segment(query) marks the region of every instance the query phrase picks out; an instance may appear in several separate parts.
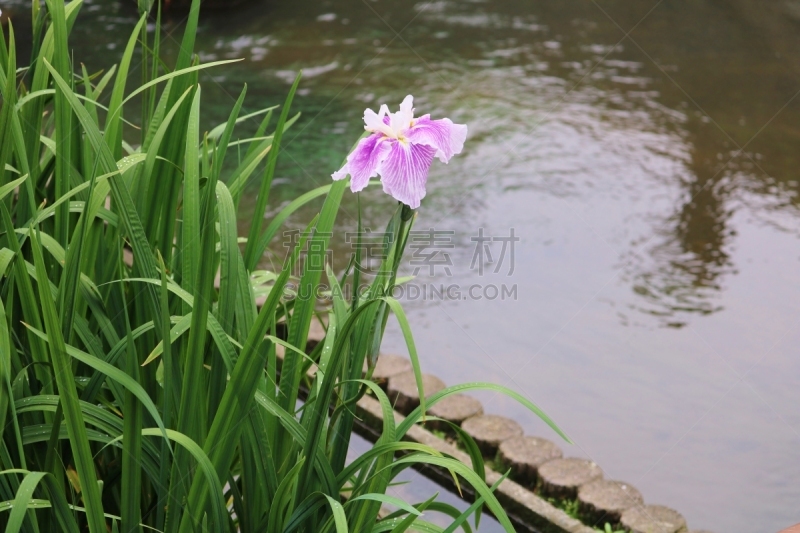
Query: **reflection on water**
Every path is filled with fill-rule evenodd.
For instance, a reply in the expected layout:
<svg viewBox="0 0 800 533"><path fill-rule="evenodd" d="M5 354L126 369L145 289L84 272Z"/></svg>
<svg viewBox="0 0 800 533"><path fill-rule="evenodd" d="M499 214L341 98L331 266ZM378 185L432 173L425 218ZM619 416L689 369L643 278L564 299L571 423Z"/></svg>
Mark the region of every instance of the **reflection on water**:
<svg viewBox="0 0 800 533"><path fill-rule="evenodd" d="M204 60L246 56L250 64L224 76L225 81L291 82L297 67L305 70L305 114L282 170L298 189L323 179L336 166L358 130L362 107L399 100L408 90L417 93L418 107L435 112L448 112L472 125L470 173L449 179L451 172L439 172L446 181L433 184L432 200L452 214L466 211L466 206L479 205L483 189L534 188L550 195L610 195L614 198L669 195L674 205L660 212L647 212L649 232L635 237L629 250L622 250L621 268L636 296L629 304L672 325L683 325L693 313L708 314L724 308L717 294L735 269L728 250L736 239L725 221L744 203L765 203L750 195L768 195L772 208L795 208L796 184L790 171L795 160L786 135L797 110L790 106L743 151L739 151L791 96L793 76L769 48L741 38L746 29L735 24L685 27L685 12L673 6L644 21L632 36L636 44L621 40L620 30L592 6L522 5L517 2L421 2L410 9L378 3L344 2L331 7L272 6L266 17L252 17L264 7L239 13L208 30L216 34L200 52ZM619 3L604 7L625 28L639 20L651 6L632 7ZM708 5L692 5L700 17L723 16ZM755 67L758 80L741 80L742 64ZM683 25L680 42L663 34ZM709 63L722 66L709 81ZM640 261L623 259L629 254L646 256ZM646 59L635 53L638 46L648 51Z"/></svg>
<svg viewBox="0 0 800 533"><path fill-rule="evenodd" d="M654 264L648 268L641 268L629 273L634 292L646 302L638 307L645 312L663 318L667 325L678 327L686 323L688 313L708 314L722 309L716 294L723 288L725 275L734 273L729 250L735 230L730 229L728 222L733 213L728 200L734 190L722 164L709 166L708 161L700 162L696 159L713 147L701 147L695 144L689 154L691 158L683 175L675 177L679 190L675 204L665 215L661 215L650 236L645 237L640 246Z"/></svg>
<svg viewBox="0 0 800 533"><path fill-rule="evenodd" d="M473 251L468 236L482 226L498 234L513 227L522 238L513 280L520 285L520 300L499 307L487 302L408 302L423 352L429 352L428 367L452 382L489 376L551 401L555 417L586 444L574 452L591 455L612 471L635 477L646 496L654 493L687 514L690 524L726 531L772 531L791 522L788 510L800 494L799 471L777 467L793 447L769 448L765 441L798 421L791 408L799 374L782 328L793 313L796 263L800 121L800 44L797 2L762 3L755 0L569 1L470 0L409 3L385 0L261 2L203 19L197 52L204 61L241 57L246 61L201 76L209 126L224 120L242 84L247 82L250 110L281 102L298 68L305 78L295 105L304 115L287 136L270 213L312 186L325 184L361 131L363 108L397 103L412 92L418 110L471 126L465 153L446 167L435 163L418 226L456 231L453 281L464 284L479 280L468 267ZM110 51L121 50L136 13L122 2L87 0L84 21L75 28L76 57L93 68L106 67ZM362 194L365 225L380 229L394 205L375 185ZM720 405L743 404L705 440L692 441L693 429ZM352 229L357 211L354 197L347 194L338 224ZM181 17L169 21L165 47L176 50ZM751 386L757 399L732 400L741 382ZM752 446L737 446L747 426L758 433ZM655 468L687 446L668 472ZM448 354L465 359L463 369L447 364ZM294 217L297 224L308 219L316 205ZM748 486L750 491L724 491L720 486ZM755 358L768 341L770 358ZM744 378L760 363L768 370ZM784 438L796 443L797 430ZM348 249L340 242L336 258Z"/></svg>

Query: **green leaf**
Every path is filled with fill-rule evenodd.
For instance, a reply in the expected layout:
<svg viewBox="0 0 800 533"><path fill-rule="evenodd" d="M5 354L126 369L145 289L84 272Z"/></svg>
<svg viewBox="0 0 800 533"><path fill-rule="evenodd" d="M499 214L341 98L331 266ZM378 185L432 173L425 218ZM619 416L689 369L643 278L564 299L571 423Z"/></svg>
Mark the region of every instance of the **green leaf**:
<svg viewBox="0 0 800 533"><path fill-rule="evenodd" d="M152 80L142 85L128 95L121 103L120 108L126 103L149 88L182 75L223 65L242 61L242 59L234 59L232 60L224 60L188 67L168 73Z"/></svg>
<svg viewBox="0 0 800 533"><path fill-rule="evenodd" d="M162 431L162 435L167 438L166 430L156 407L147 393L138 383L124 372L110 364L76 348L71 346L62 344L63 348L62 353L71 357L101 372L119 383L133 394L139 400ZM38 336L46 341L51 346L58 343L58 339L53 336L37 330L31 326L25 325Z"/></svg>
<svg viewBox="0 0 800 533"><path fill-rule="evenodd" d="M383 297L382 300L386 302L395 315L401 328L412 363L412 367L414 372L420 401L419 407L423 421L425 420L426 396L422 384L422 378L419 360L409 322L401 305L396 299L389 297Z"/></svg>
<svg viewBox="0 0 800 533"><path fill-rule="evenodd" d="M187 128L185 151L185 161L183 191L182 239L181 248L182 282L186 287L194 287L196 279L196 271L199 267L200 257L200 244L198 236L200 235L200 172L198 160L199 115L201 91L198 86L191 107Z"/></svg>
<svg viewBox="0 0 800 533"><path fill-rule="evenodd" d="M26 510L31 509L52 507L56 516L56 520L60 527L60 531L67 533L79 533L78 527L63 494L55 482L52 475L41 472L29 472L19 469L3 471L27 474L19 488L14 501L8 507L12 512L6 527L6 533L15 533L19 531L22 525ZM51 499L47 502L30 498L36 486L42 483ZM3 508L7 502L0 503L0 510L4 510ZM32 511L27 516L35 517Z"/></svg>
<svg viewBox="0 0 800 533"><path fill-rule="evenodd" d="M248 243L245 249L244 258L247 269L253 271L261 255L256 255L258 243L263 221L263 215L265 211L274 174L283 133L291 104L301 78L301 73L298 73L285 101L273 138L265 172L256 200L253 221L249 230Z"/></svg>
<svg viewBox="0 0 800 533"><path fill-rule="evenodd" d="M94 465L74 383L74 377L66 346L60 330L60 324L50 292L44 285L48 279L38 239L34 234L30 237L40 289L40 301L46 329L51 359L62 404L64 417L69 432L72 451L82 489L82 494L87 510L87 519L91 533L105 533L105 525L103 508Z"/></svg>
<svg viewBox="0 0 800 533"><path fill-rule="evenodd" d="M275 105L270 107L253 112L237 118L236 117L235 124L239 124L252 118L269 112L280 106ZM209 139L219 139L228 126L228 123L223 123L212 129L208 134Z"/></svg>
<svg viewBox="0 0 800 533"><path fill-rule="evenodd" d="M35 516L33 512L28 512L28 503L31 499L34 491L39 482L47 473L41 472L32 472L27 474L20 485L13 503L11 506L11 511L6 528L6 533L15 533L20 531L25 517L28 516L32 519L32 526L35 527Z"/></svg>
<svg viewBox="0 0 800 533"><path fill-rule="evenodd" d="M113 175L117 170L116 163L97 126L92 120L89 114L70 90L68 85L46 60L42 60L50 72L55 82L62 91L82 125L86 136L97 154L101 170L106 174L112 174L111 181L112 198L121 211L121 216L127 233L131 241L135 259L135 265L145 277L153 279L158 278L158 273L150 246L146 239L143 228L129 191L124 181L117 175ZM155 316L160 315L160 303L157 291L153 289L148 292L151 313Z"/></svg>
<svg viewBox="0 0 800 533"><path fill-rule="evenodd" d="M142 206L142 216L147 228L153 228L157 221L154 211L154 207L160 199L159 192L164 185L155 178L159 177L153 172L164 139L172 121L184 100L192 90L187 89L179 98L163 119L159 123L148 143L145 165L135 186L137 192L135 196L138 206ZM166 94L169 89L165 89ZM155 124L154 120L151 124Z"/></svg>
<svg viewBox="0 0 800 533"><path fill-rule="evenodd" d="M259 238L255 251L257 257L261 258L278 230L288 217L300 208L317 198L328 193L333 185L324 185L303 194L291 202L278 213L272 220L264 232Z"/></svg>
<svg viewBox="0 0 800 533"><path fill-rule="evenodd" d="M504 394L517 401L539 417L568 443L572 443L568 436L537 406L520 394L506 387L497 384L477 382L472 382L448 387L440 391L429 396L427 403L430 407L445 397L471 390L488 390ZM402 438L412 426L420 420L421 414L421 407L417 407L399 424L397 430L398 438Z"/></svg>
<svg viewBox="0 0 800 533"><path fill-rule="evenodd" d="M417 516L412 514L400 521L391 531L391 533L403 533L409 529L413 525L419 525ZM425 511L432 502L438 497L438 492L424 502L416 506L419 512Z"/></svg>
<svg viewBox="0 0 800 533"><path fill-rule="evenodd" d="M223 492L223 488L219 478L209 458L202 448L195 442L184 434L167 428L166 433L166 437L180 445L192 455L210 486L211 493L217 496L211 500L211 506L214 522L222 531L223 524L227 524L225 503L222 498ZM164 431L159 428L148 428L141 431L142 436L154 436L158 437L164 435Z"/></svg>
<svg viewBox="0 0 800 533"><path fill-rule="evenodd" d="M219 225L220 263L220 275L219 298L217 317L222 327L227 334L234 334L233 327L235 316L238 278L237 274L238 258L240 254L237 239L237 219L233 199L226 185L221 182L217 182L216 189Z"/></svg>
<svg viewBox="0 0 800 533"><path fill-rule="evenodd" d="M342 505L337 501L325 494L325 496L332 510L337 533L348 533L348 529L347 520Z"/></svg>
<svg viewBox="0 0 800 533"><path fill-rule="evenodd" d="M54 187L56 200L68 192L71 187L72 161L72 148L74 139L72 130L73 122L73 115L66 97L64 93L72 93L71 87L59 86L56 88L55 107L55 137L58 148L56 160ZM54 31L54 62L55 70L62 78L71 79L72 75L68 52L66 13L64 3L58 0L46 0L48 10ZM66 249L69 231L69 212L67 206L63 205L56 209L55 228L55 238Z"/></svg>
<svg viewBox="0 0 800 533"><path fill-rule="evenodd" d="M125 414L124 418L121 490L121 526L123 531L131 532L139 530L142 515L141 510L142 476L141 468L142 460L142 406L132 391L126 390L124 404ZM125 318L127 347L125 368L131 379L138 382L139 378L139 364L128 315L126 313ZM124 292L120 286L121 300L127 304Z"/></svg>
<svg viewBox="0 0 800 533"><path fill-rule="evenodd" d="M443 533L452 533L460 526L464 529L465 533L470 533L470 529L467 522L468 517L477 512L483 505L485 501L482 496L477 498L473 504L457 517ZM499 485L507 478L508 473L504 473L489 489L493 493ZM476 529L478 526L478 521L476 516Z"/></svg>
<svg viewBox="0 0 800 533"><path fill-rule="evenodd" d="M13 251L7 248L2 248L0 251L0 278L4 277L9 265L17 255Z"/></svg>
<svg viewBox="0 0 800 533"><path fill-rule="evenodd" d="M454 471L468 482L480 496L485 499L487 505L493 514L507 532L512 533L515 531L506 513L492 492L478 476L464 464L454 459L433 456L417 455L401 458L394 462L393 466L408 464L428 464Z"/></svg>
<svg viewBox="0 0 800 533"><path fill-rule="evenodd" d="M4 199L8 194L12 192L29 177L27 174L21 177L2 186L0 186L0 200Z"/></svg>
<svg viewBox="0 0 800 533"><path fill-rule="evenodd" d="M105 127L105 138L110 149L116 160L122 156L121 150L122 140L122 104L130 65L135 48L141 29L146 22L147 15L142 15L130 36L124 52L120 61L114 86L109 106L109 113L106 120Z"/></svg>
<svg viewBox="0 0 800 533"><path fill-rule="evenodd" d="M369 493L371 494L364 494L348 500L348 502L362 500L371 500L394 506L412 515L421 516L421 512L414 507L399 498L384 494Z"/></svg>
<svg viewBox="0 0 800 533"><path fill-rule="evenodd" d="M282 272L249 333L247 340L244 344L206 439L205 448L219 474L226 472L230 465L241 428L239 422L253 403L258 380L265 363L261 346L265 334L274 322L276 309L292 268L305 241L301 242L288 259ZM208 497L208 487L200 483L195 479L190 490L188 501L191 509L202 509ZM181 522L180 533L188 533L192 528L186 513Z"/></svg>
<svg viewBox="0 0 800 533"><path fill-rule="evenodd" d="M309 265L324 265L327 247L344 190L345 185L344 181L338 181L332 185L319 216L319 220L314 227L314 233L311 239L310 249L306 259L304 272L301 278L299 287L307 294L313 294L321 278L322 270ZM309 298L301 301L296 302L289 329L289 342L303 351L306 346L311 320L313 316L316 302L314 298ZM293 354L287 354L283 364L280 384L281 404L285 409L293 407L296 402L300 378L300 369L299 358ZM278 451L279 455L283 448L279 447Z"/></svg>

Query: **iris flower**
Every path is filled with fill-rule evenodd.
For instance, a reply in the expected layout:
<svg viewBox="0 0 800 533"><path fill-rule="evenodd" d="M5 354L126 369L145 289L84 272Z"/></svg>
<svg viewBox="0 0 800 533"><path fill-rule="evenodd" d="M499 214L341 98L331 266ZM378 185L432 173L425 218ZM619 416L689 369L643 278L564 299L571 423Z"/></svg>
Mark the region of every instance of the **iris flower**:
<svg viewBox="0 0 800 533"><path fill-rule="evenodd" d="M419 207L421 199L425 196L428 172L435 156L445 163L462 150L467 133L467 126L453 123L449 118L431 120L428 114L414 119L413 97L408 94L400 105L400 112L390 113L387 105L382 105L377 114L369 108L364 111L365 130L371 133L359 142L340 170L332 174L333 180L342 180L349 174L351 178L351 191L358 192L365 188L371 178L379 175L385 192L413 209Z"/></svg>

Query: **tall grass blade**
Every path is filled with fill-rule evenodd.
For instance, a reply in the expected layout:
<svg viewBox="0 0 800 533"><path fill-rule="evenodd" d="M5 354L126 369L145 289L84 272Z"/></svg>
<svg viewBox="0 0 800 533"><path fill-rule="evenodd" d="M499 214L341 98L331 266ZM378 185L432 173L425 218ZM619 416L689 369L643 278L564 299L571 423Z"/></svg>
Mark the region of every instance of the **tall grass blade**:
<svg viewBox="0 0 800 533"><path fill-rule="evenodd" d="M74 383L74 377L64 341L60 329L60 325L50 291L46 289L47 275L39 241L34 233L30 238L39 286L40 305L42 309L46 330L49 340L50 357L69 435L70 442L83 497L87 511L86 516L90 533L105 533L105 522L96 473L83 419L78 402L78 398Z"/></svg>
<svg viewBox="0 0 800 533"><path fill-rule="evenodd" d="M3 51L2 66L0 66L0 72L5 71L4 75L0 82L0 91L2 92L3 104L0 110L0 191L6 186L7 165L12 153L13 144L12 139L12 128L11 123L13 114L15 110L16 92L16 49L13 25L9 23L9 47L6 51L4 35L0 35L0 39L3 43ZM0 200L8 193L0 193Z"/></svg>
<svg viewBox="0 0 800 533"><path fill-rule="evenodd" d="M246 266L249 271L253 271L260 256L256 255L259 238L262 230L263 218L269 196L269 192L274 174L281 141L291 104L302 75L300 71L296 77L284 103L273 138L265 172L256 201L254 221L251 225L248 238L248 243L245 249L244 257Z"/></svg>
<svg viewBox="0 0 800 533"><path fill-rule="evenodd" d="M109 112L105 125L105 139L115 159L120 159L122 155L122 119L123 113L122 106L126 84L131 62L139 36L146 21L146 15L142 15L134 29L128 41L120 62L109 105Z"/></svg>
<svg viewBox="0 0 800 533"><path fill-rule="evenodd" d="M303 238L289 258L260 312L256 321L251 330L240 354L207 437L205 447L218 473L224 472L229 468L241 428L240 421L252 404L260 372L265 363L262 346L264 335L274 322L276 309L296 259L305 243ZM195 478L190 491L188 499L190 509L202 509L208 497L208 488ZM191 521L184 516L180 529L180 533L188 533L191 529Z"/></svg>
<svg viewBox="0 0 800 533"><path fill-rule="evenodd" d="M121 490L121 525L122 531L131 532L141 531L140 523L141 521L142 465L142 406L132 391L126 389L124 401L125 415L124 419ZM126 371L132 380L139 381L139 363L128 316L125 312L126 334ZM127 305L123 287L120 285L121 300Z"/></svg>

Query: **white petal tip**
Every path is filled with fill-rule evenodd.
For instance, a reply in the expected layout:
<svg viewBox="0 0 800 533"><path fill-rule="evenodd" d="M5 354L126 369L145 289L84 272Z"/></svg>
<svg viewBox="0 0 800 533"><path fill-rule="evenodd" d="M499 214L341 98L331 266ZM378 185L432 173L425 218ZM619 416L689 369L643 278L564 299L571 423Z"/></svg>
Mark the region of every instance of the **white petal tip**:
<svg viewBox="0 0 800 533"><path fill-rule="evenodd" d="M351 192L356 193L357 193L363 190L369 183L369 179L366 180L360 183L354 182L356 181L351 181L351 185L350 186Z"/></svg>

